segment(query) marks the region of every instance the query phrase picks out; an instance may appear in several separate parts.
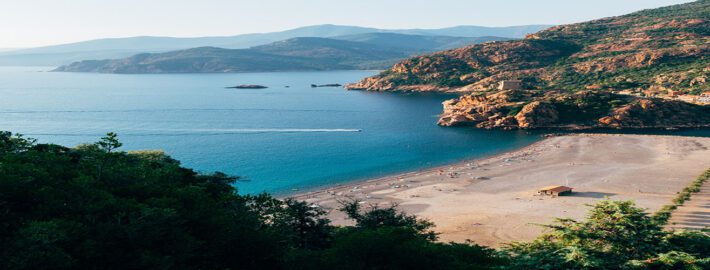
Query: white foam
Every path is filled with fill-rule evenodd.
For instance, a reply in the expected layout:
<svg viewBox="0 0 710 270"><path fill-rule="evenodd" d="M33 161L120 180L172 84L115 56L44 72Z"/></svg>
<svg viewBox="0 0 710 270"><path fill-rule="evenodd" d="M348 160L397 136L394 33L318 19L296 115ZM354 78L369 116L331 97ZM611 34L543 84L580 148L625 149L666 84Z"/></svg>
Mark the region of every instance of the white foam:
<svg viewBox="0 0 710 270"><path fill-rule="evenodd" d="M313 132L360 132L360 129L306 129L298 128L300 129L292 128L255 128L253 129L181 129L159 130L150 130L153 131L180 132L212 133L290 133Z"/></svg>
<svg viewBox="0 0 710 270"><path fill-rule="evenodd" d="M269 133L318 133L341 132L361 132L361 129L317 129L275 128L254 128L252 129L119 129L115 131L119 136L123 135L128 136L158 136L181 135L208 135L231 134ZM60 136L101 136L106 133L84 133L78 132L76 133L27 133L24 135L37 136L43 135Z"/></svg>

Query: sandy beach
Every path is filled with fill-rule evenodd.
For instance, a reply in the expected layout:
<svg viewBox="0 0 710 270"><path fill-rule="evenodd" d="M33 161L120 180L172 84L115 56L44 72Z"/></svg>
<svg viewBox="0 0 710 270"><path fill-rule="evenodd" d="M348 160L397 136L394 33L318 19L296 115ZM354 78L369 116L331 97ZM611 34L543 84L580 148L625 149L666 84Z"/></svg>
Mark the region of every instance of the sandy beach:
<svg viewBox="0 0 710 270"><path fill-rule="evenodd" d="M468 161L423 171L391 176L301 194L294 197L319 205L328 210L335 224L350 224L336 208L340 205L336 201L350 198L359 199L365 205L375 204L386 206L394 202L404 211L433 221L442 241L462 242L468 240L481 244L496 247L512 241L532 240L542 232L542 228L534 224L550 223L556 217L584 218L589 204L607 197L617 200L631 200L652 212L669 203L675 194L691 182L710 166L710 138L646 135L575 134L548 138L525 148L488 158ZM552 185L564 185L574 188L574 193L569 196L552 197L536 195L536 189Z"/></svg>

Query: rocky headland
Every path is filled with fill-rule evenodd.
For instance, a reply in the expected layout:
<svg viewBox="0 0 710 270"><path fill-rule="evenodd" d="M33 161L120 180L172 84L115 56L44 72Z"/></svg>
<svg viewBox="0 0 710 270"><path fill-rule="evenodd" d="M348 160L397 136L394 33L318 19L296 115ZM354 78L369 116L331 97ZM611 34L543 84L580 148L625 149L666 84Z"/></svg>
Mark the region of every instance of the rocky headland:
<svg viewBox="0 0 710 270"><path fill-rule="evenodd" d="M412 58L400 62L379 74L345 86L352 90L386 91L445 92L461 92L462 97L444 102L439 125L447 126L470 125L482 128L526 129L533 128L653 128L710 127L710 106L691 104L703 96L710 96L710 87L707 83L710 72L710 1L705 0L655 9L645 10L626 15L573 24L557 26L529 35L523 40L489 42ZM518 84L513 89L502 87L502 81L514 81Z"/></svg>
<svg viewBox="0 0 710 270"><path fill-rule="evenodd" d="M508 90L489 93L474 93L444 102L444 110L437 124L444 126L457 126L468 125L481 128L520 129L551 128L581 129L592 128L665 128L710 127L710 107L678 101L654 98L641 98L633 96L616 94L604 91L585 90L576 92L558 91Z"/></svg>

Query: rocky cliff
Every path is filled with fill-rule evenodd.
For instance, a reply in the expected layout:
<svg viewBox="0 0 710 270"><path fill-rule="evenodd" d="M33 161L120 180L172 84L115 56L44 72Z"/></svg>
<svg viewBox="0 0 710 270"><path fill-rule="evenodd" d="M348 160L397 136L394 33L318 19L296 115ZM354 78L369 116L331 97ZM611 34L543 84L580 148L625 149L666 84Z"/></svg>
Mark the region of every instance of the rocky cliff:
<svg viewBox="0 0 710 270"><path fill-rule="evenodd" d="M709 88L705 82L710 72L710 0L702 0L690 3L642 11L622 16L607 18L581 23L553 27L528 36L522 40L484 43L413 58L400 62L378 75L348 86L348 88L379 91L398 90L423 91L473 91L490 90L502 79L521 79L526 89L552 89L577 90L586 89L619 90L645 88L656 86L684 89L690 91L703 91Z"/></svg>
<svg viewBox="0 0 710 270"><path fill-rule="evenodd" d="M490 93L474 93L444 102L444 111L439 120L438 125L449 126L469 125L484 128L521 129L548 128L658 128L681 127L710 127L710 107L669 100L641 98L633 96L613 94L607 91L597 91L586 90L577 92L559 91L510 90Z"/></svg>

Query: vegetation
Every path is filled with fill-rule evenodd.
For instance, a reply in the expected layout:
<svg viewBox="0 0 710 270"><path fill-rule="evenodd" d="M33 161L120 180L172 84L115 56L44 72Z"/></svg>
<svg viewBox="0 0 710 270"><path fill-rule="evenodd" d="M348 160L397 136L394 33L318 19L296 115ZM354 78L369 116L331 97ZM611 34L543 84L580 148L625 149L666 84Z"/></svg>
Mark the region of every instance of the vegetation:
<svg viewBox="0 0 710 270"><path fill-rule="evenodd" d="M705 232L688 232L670 233L662 230L661 225L630 201L616 201L604 200L593 206L584 222L567 219L558 219L555 224L545 226L551 231L530 243L513 243L506 250L511 253L510 269L677 269L707 269L710 265L710 258L707 251L710 246L710 236Z"/></svg>
<svg viewBox="0 0 710 270"><path fill-rule="evenodd" d="M158 151L124 152L115 150L121 145L114 134L109 134L99 142L71 148L50 144L38 144L33 140L2 132L0 138L0 269L339 269L486 269L499 261L493 250L471 244L450 244L434 242L435 235L430 232L431 223L397 212L392 208L361 211L355 201L344 206L357 224L352 227L331 226L323 210L299 201L275 199L268 195L238 195L233 185L239 179L219 173L201 175L180 166L179 162Z"/></svg>
<svg viewBox="0 0 710 270"><path fill-rule="evenodd" d="M121 152L116 149L122 146L115 134L109 134L98 142L71 148L50 144L39 144L34 140L6 132L0 132L0 269L521 269L702 269L710 266L710 235L697 232L668 233L663 231L659 223L629 202L603 201L593 207L585 222L563 219L549 226L550 233L530 243L515 243L502 250L495 250L470 243L439 243L431 222L397 211L394 206L386 208L370 206L365 209L359 201L343 201L341 210L354 221L354 226L332 226L324 210L301 201L276 199L266 194L239 195L233 185L240 178L218 173L202 175L180 166L179 162L158 151Z"/></svg>

